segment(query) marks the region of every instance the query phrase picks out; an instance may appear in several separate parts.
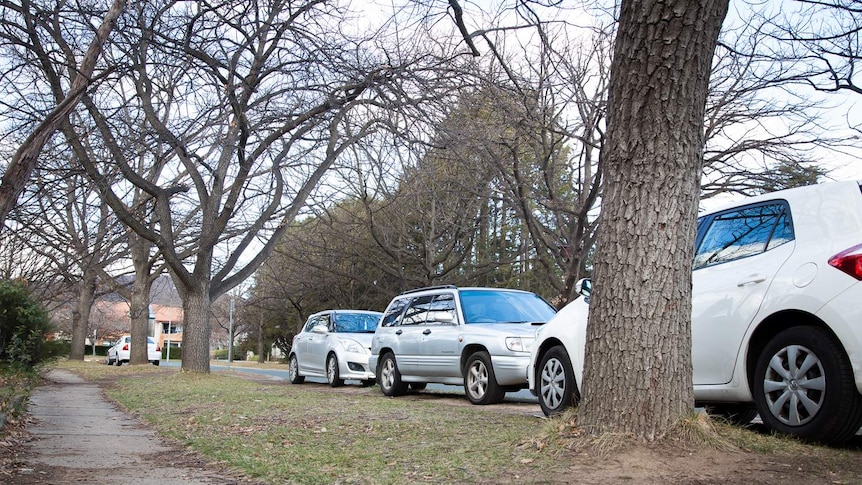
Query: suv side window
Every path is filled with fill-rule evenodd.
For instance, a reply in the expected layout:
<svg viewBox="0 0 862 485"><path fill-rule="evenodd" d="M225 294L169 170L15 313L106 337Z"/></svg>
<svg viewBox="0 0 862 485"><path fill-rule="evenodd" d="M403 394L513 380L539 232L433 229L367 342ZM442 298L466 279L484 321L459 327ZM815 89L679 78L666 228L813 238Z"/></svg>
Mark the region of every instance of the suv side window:
<svg viewBox="0 0 862 485"><path fill-rule="evenodd" d="M400 318L399 318L410 301L410 297L398 299L392 302L381 320L380 326L387 327L396 326L400 324Z"/></svg>
<svg viewBox="0 0 862 485"><path fill-rule="evenodd" d="M729 211L715 215L705 225L705 231L695 255L693 268L696 269L735 260L762 253L788 242L794 239L792 223L786 203L782 202L771 202Z"/></svg>
<svg viewBox="0 0 862 485"><path fill-rule="evenodd" d="M448 325L457 324L454 294L448 293L435 295L428 307L427 323L437 325Z"/></svg>
<svg viewBox="0 0 862 485"><path fill-rule="evenodd" d="M415 298L411 303L410 307L406 309L401 320L401 325L421 325L425 323L432 305L431 305L434 295L427 295Z"/></svg>

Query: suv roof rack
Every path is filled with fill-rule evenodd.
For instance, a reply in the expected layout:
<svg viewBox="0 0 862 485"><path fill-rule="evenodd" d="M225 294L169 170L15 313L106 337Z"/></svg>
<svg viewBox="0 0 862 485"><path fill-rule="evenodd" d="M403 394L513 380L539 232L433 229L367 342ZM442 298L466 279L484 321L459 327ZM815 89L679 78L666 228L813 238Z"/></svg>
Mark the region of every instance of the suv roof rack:
<svg viewBox="0 0 862 485"><path fill-rule="evenodd" d="M401 295L417 292L429 290L446 289L457 289L457 286L453 285L438 285L436 286L431 286L419 288L403 291Z"/></svg>

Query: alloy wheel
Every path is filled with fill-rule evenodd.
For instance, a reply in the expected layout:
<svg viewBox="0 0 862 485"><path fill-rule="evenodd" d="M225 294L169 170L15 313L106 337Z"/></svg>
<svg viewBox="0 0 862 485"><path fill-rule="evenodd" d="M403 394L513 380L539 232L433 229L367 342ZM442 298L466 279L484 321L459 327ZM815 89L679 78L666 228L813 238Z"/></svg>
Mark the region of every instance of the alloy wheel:
<svg viewBox="0 0 862 485"><path fill-rule="evenodd" d="M468 370L467 377L467 387L476 400L481 400L487 391L489 383L488 369L482 361L476 359L472 364Z"/></svg>

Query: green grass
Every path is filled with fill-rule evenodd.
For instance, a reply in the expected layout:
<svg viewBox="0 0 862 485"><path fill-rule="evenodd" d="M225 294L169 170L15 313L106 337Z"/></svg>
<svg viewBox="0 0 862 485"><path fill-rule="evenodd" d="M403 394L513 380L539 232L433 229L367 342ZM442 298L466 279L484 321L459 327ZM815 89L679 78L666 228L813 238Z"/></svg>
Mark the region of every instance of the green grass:
<svg viewBox="0 0 862 485"><path fill-rule="evenodd" d="M262 383L220 374L198 375L150 366L114 367L83 363L61 363L62 367L71 369L92 381L112 379L107 394L159 432L218 461L270 483L339 483L474 482L491 479L501 473L523 473L553 465L553 456L531 445L524 437L534 435L545 423L533 416L498 412L492 407L446 405L447 400L422 401L407 397L395 399L386 398L375 389L358 392L329 391L319 385L299 386L282 383Z"/></svg>
<svg viewBox="0 0 862 485"><path fill-rule="evenodd" d="M110 396L160 434L247 475L272 484L372 483L376 484L429 483L550 483L568 479L584 460L602 462L606 453L626 453L619 448L632 443L621 436L588 437L577 428L574 410L554 419L539 419L528 413L514 413L497 406L471 406L460 396L386 398L375 388L348 387L336 390L317 384L291 385L283 381L255 381L220 373L204 375L180 372L176 369L146 365L114 367L92 362L59 361L58 365L102 386ZM834 450L804 444L787 437L773 437L698 416L683 425L671 441L661 444L676 453L712 449L724 454L755 453L754 462L759 462L765 454L770 460L796 462L798 456L817 456L820 462L840 471L858 460L858 450Z"/></svg>

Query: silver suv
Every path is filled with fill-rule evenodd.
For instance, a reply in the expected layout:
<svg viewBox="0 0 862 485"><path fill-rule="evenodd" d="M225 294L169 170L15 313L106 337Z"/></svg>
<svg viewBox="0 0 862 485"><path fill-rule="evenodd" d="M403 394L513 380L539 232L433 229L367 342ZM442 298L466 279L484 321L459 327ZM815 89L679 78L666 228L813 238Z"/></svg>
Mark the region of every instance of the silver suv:
<svg viewBox="0 0 862 485"><path fill-rule="evenodd" d="M543 324L555 314L555 309L535 293L517 290L489 288L460 288L453 286L441 286L408 291L394 298L387 308L373 338L369 367L376 370L377 381L384 395L395 396L405 393L409 387L420 391L429 383L463 385L466 395L473 404L489 404L502 401L506 392L524 389L527 383L526 374L536 326Z"/></svg>

